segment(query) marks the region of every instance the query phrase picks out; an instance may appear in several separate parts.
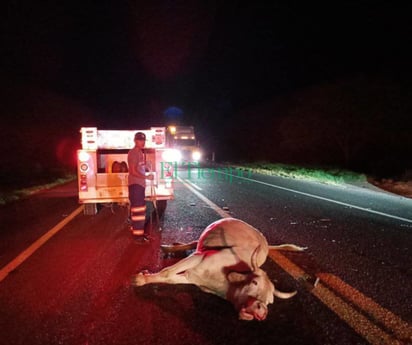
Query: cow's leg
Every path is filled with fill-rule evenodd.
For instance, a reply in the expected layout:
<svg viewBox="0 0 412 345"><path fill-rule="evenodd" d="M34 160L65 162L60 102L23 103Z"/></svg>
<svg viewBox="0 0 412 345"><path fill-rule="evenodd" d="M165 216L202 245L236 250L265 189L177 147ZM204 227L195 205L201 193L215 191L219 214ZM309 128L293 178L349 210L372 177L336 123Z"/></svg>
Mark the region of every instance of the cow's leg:
<svg viewBox="0 0 412 345"><path fill-rule="evenodd" d="M198 265L203 259L203 255L198 255L194 254L177 262L176 264L166 267L157 273L150 274L150 273L141 272L136 275L132 276L132 285L137 286L142 286L146 284L156 283L175 284L192 284L192 282L188 280L188 275L184 273L190 269Z"/></svg>

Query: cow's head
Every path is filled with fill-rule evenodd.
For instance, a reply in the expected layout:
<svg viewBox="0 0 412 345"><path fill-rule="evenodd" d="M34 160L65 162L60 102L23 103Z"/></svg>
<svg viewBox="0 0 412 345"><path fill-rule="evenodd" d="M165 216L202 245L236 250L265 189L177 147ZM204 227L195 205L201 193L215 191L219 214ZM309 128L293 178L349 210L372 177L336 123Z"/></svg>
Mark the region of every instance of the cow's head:
<svg viewBox="0 0 412 345"><path fill-rule="evenodd" d="M239 312L239 318L243 320L254 320L252 319L263 320L266 318L268 311L267 305L273 303L274 299L274 296L284 299L290 298L296 294L296 292L287 293L278 291L265 272L257 266L257 256L261 247L259 245L252 254L251 262L252 270L248 272L230 272L227 274L227 278L230 284L228 298Z"/></svg>

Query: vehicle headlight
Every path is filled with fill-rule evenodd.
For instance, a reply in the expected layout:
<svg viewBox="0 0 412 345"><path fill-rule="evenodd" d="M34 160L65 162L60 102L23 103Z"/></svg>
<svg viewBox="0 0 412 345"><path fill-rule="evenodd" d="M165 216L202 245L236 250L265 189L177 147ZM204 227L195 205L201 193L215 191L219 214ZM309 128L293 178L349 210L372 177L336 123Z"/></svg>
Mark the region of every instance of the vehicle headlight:
<svg viewBox="0 0 412 345"><path fill-rule="evenodd" d="M195 161L199 161L201 158L201 152L199 151L194 151L192 154L192 159Z"/></svg>

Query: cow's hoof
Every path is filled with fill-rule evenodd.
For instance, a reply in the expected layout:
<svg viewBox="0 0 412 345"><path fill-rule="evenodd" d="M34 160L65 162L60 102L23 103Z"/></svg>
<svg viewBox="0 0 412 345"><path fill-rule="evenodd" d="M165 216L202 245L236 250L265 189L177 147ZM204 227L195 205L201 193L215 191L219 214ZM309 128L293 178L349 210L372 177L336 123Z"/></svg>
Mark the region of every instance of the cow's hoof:
<svg viewBox="0 0 412 345"><path fill-rule="evenodd" d="M145 276L149 273L145 272L141 272L137 274L133 276L132 275L131 284L133 286L142 286L146 284L146 278Z"/></svg>

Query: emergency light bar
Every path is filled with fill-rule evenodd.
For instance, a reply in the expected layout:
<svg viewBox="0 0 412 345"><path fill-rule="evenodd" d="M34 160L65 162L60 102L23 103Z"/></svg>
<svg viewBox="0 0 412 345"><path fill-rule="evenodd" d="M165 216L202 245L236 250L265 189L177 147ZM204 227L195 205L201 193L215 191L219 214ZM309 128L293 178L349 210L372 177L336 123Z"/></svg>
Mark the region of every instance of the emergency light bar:
<svg viewBox="0 0 412 345"><path fill-rule="evenodd" d="M148 130L98 130L94 127L83 127L80 131L82 135L82 148L86 150L109 149L130 149L134 147L134 136L136 132L143 132L146 136L146 148L165 148L165 127L153 127Z"/></svg>

